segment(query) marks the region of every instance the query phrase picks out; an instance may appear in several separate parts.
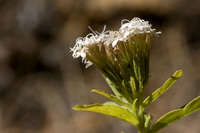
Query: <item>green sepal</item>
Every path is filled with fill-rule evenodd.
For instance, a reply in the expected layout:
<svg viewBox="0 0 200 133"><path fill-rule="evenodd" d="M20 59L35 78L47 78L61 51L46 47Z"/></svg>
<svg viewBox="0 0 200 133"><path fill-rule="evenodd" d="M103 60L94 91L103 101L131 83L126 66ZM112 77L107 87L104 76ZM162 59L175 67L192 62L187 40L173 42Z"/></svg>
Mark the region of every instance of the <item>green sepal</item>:
<svg viewBox="0 0 200 133"><path fill-rule="evenodd" d="M85 111L94 112L98 113L103 114L114 117L129 123L133 125L137 128L138 128L138 126L139 122L134 114L126 109L123 108L119 106L115 105L108 105L96 104L93 104L89 105L77 105L73 108L74 110Z"/></svg>
<svg viewBox="0 0 200 133"><path fill-rule="evenodd" d="M113 92L116 96L117 97L119 98L122 97L122 96L118 90L117 89L114 83L111 82L110 79L105 76L104 77L107 83Z"/></svg>
<svg viewBox="0 0 200 133"><path fill-rule="evenodd" d="M152 103L163 94L175 83L177 79L179 79L182 75L182 70L179 70L177 71L166 81L165 82L162 86L155 91L143 101L143 107L146 107Z"/></svg>
<svg viewBox="0 0 200 133"><path fill-rule="evenodd" d="M198 96L198 97L194 99L185 106L184 108L171 111L167 113L158 119L152 127L149 133L154 133L170 124L175 121L180 119L192 113L200 110L200 96Z"/></svg>
<svg viewBox="0 0 200 133"><path fill-rule="evenodd" d="M136 97L137 92L136 85L134 77L130 77L130 79L129 83L131 87L133 97L136 98L137 96Z"/></svg>
<svg viewBox="0 0 200 133"><path fill-rule="evenodd" d="M129 93L125 83L125 80L122 80L121 85L122 85L122 89L121 90L123 94L123 97L127 99L129 101L127 102L132 102L132 95Z"/></svg>

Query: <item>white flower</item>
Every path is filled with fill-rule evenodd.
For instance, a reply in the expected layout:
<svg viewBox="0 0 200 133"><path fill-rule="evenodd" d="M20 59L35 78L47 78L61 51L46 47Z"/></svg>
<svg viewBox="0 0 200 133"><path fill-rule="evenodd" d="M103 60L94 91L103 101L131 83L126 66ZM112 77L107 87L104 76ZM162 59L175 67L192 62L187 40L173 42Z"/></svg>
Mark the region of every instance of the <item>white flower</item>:
<svg viewBox="0 0 200 133"><path fill-rule="evenodd" d="M152 29L151 26L148 21L145 21L139 18L136 17L131 20L132 21L126 20L122 20L122 23L120 28L119 31L122 35L124 37L120 40L122 40L126 41L130 36L140 34L148 34L157 35L162 33L160 32L155 32L155 29ZM127 23L124 23L125 22Z"/></svg>
<svg viewBox="0 0 200 133"><path fill-rule="evenodd" d="M75 58L79 58L80 57L82 58L82 62L86 64L86 67L88 67L92 65L92 62L88 61L86 57L86 55L88 48L89 45L95 45L101 42L102 43L105 45L110 45L111 43L113 47L116 45L118 40L119 40L119 36L120 36L118 31L107 31L99 34L95 34L91 33L87 35L87 36L83 38L79 38L77 39L75 44L73 48L71 48L72 53L73 52L72 56Z"/></svg>
<svg viewBox="0 0 200 133"><path fill-rule="evenodd" d="M105 31L105 26L102 33L97 33L92 30L94 32L89 34L86 37L80 38L77 39L75 45L71 50L73 52L72 56L75 58L77 58L81 57L84 64L85 62L86 66L87 67L88 67L92 65L92 62L88 61L86 55L87 57L87 52L89 44L90 45L96 45L100 43L102 43L107 46L111 44L113 48L117 45L119 41L126 41L131 37L134 35L141 34L146 34L157 35L161 33L162 32L155 32L155 29L152 29L151 26L148 21L145 21L139 18L134 18L131 20L122 20L122 23L120 28L119 31Z"/></svg>
<svg viewBox="0 0 200 133"><path fill-rule="evenodd" d="M73 58L77 58L81 57L82 58L82 62L87 65L85 66L88 67L92 65L92 63L86 59L86 53L88 48L86 47L89 45L91 45L99 43L101 40L100 41L99 36L95 35L91 33L89 34L85 37L83 38L79 38L77 39L75 44L73 48L71 48Z"/></svg>

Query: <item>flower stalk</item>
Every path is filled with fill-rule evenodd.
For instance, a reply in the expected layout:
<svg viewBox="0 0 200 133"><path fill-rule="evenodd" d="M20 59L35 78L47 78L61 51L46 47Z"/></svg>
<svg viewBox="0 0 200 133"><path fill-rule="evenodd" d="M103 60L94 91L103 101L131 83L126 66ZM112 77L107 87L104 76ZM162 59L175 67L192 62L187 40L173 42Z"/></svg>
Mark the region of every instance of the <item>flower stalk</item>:
<svg viewBox="0 0 200 133"><path fill-rule="evenodd" d="M75 46L70 50L74 53L71 55L75 58L81 57L84 64L86 64L86 68L93 65L100 71L113 92L114 95L98 90L92 90L96 93L104 96L111 101L101 104L83 105L78 105L74 107L75 110L88 111L95 112L112 116L122 120L131 124L136 127L139 133L155 133L170 123L191 113L195 111L200 110L200 96L195 99L184 108L177 111L171 112L162 117L154 123L152 123L152 116L144 110L145 108L153 102L160 96L164 93L174 84L176 80L180 78L183 72L180 70L174 73L172 77L167 80L162 86L145 99L144 94L145 88L149 78L149 63L151 44L151 40L155 37L161 34L161 32L157 32L154 28L153 30L150 23L138 18L133 18L131 21L123 20L120 29L117 31L105 31L99 34L95 32L89 34L83 38L77 38Z"/></svg>

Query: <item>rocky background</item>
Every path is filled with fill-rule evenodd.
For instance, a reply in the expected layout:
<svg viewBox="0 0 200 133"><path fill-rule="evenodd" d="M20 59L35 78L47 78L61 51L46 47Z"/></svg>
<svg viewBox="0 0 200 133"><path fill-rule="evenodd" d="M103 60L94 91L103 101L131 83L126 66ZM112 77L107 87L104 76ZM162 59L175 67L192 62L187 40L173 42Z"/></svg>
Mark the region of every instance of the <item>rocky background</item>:
<svg viewBox="0 0 200 133"><path fill-rule="evenodd" d="M102 31L104 25L107 25L107 29L115 30L120 27L120 20L125 19L130 19L134 17L139 17L149 21L152 25L163 33L160 38L155 40L152 45L151 60L151 75L146 94L150 94L153 90L157 88L177 69L183 69L184 73L183 77L163 96L148 109L154 115L154 120L170 110L180 107L195 97L200 95L200 7L200 0L195 0L191 1L185 0L114 0L0 0L0 132L5 133L109 133L119 133L123 130L127 133L136 133L136 130L128 124L112 118L94 113L80 112L76 112L72 110L73 105L86 103L101 102L106 100L99 95L88 93L93 88L109 90L105 82L100 73L93 67L85 69L80 59L73 60L68 49L73 46L75 39L79 36L84 36L90 32L88 26L100 32ZM200 111L189 116L162 130L160 133L200 133Z"/></svg>

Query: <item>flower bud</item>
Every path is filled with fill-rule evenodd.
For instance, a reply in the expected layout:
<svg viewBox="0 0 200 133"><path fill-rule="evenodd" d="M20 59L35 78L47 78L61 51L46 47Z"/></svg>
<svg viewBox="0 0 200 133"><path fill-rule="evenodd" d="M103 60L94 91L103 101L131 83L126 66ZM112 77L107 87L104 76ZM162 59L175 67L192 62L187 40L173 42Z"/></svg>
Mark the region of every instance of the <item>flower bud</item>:
<svg viewBox="0 0 200 133"><path fill-rule="evenodd" d="M131 21L125 20L122 21L122 25L118 31L107 31L100 34L95 33L91 33L85 37L77 39L75 46L71 49L73 53L74 58L82 57L82 61L86 64L86 68L87 67L93 64L101 71L114 92L116 96L122 97L131 102L136 98L143 94L144 87L148 80L149 74L149 60L151 44L151 38L157 36L162 32L156 32L147 21L142 20L138 18L133 18ZM131 81L129 80L134 79Z"/></svg>

